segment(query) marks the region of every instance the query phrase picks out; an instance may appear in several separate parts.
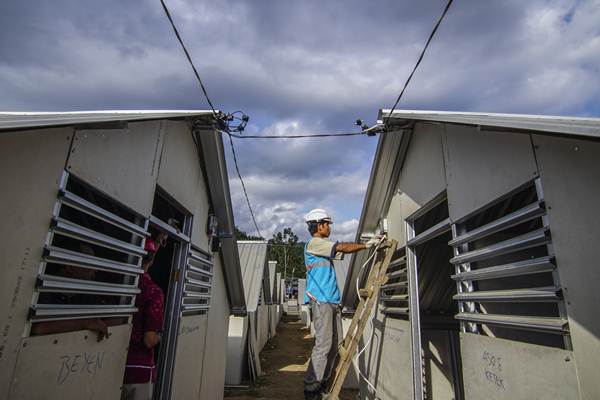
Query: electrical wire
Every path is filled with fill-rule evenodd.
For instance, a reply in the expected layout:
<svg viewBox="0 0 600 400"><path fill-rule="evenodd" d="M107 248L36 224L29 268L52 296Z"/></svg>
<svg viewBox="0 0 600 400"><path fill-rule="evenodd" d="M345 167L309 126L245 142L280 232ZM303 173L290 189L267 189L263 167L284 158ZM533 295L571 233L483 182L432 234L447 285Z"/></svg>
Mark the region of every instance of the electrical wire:
<svg viewBox="0 0 600 400"><path fill-rule="evenodd" d="M254 214L253 210L250 203L246 188L239 169L238 163L234 146L232 138L232 135L228 133L228 135L231 147L235 168L239 179L240 180L245 197L248 206L254 225L259 237L263 237L258 227Z"/></svg>
<svg viewBox="0 0 600 400"><path fill-rule="evenodd" d="M318 134L296 135L241 135L225 132L223 132L238 139L288 139L311 138L339 137L356 136L362 135L367 136L361 132L348 133L328 134Z"/></svg>
<svg viewBox="0 0 600 400"><path fill-rule="evenodd" d="M454 0L448 0L443 12L431 32L423 49L412 71L408 77L394 105L389 113L385 123L387 124L393 113L400 101L403 95L415 72L419 66L429 45L433 38L441 23L448 11L450 7Z"/></svg>
<svg viewBox="0 0 600 400"><path fill-rule="evenodd" d="M370 321L371 334L368 340L362 348L354 357L354 360L356 364L356 368L360 378L362 378L367 384L374 394L376 399L380 399L377 395L377 391L375 387L366 376L362 373L358 359L370 344L374 336L374 328L373 319L376 318L376 313ZM361 297L360 296L360 292L359 283L362 273L367 264L373 259L373 261L376 254L386 237L383 235L380 240L372 254L366 260L361 267L358 274L356 282L356 288L357 296Z"/></svg>
<svg viewBox="0 0 600 400"><path fill-rule="evenodd" d="M194 73L197 80L198 81L206 99L213 113L214 117L218 120L218 116L214 106L208 95L207 91L197 70L185 45L182 39L170 13L168 8L165 3L164 0L160 0L162 7L180 44Z"/></svg>
<svg viewBox="0 0 600 400"><path fill-rule="evenodd" d="M181 46L199 84L216 120L221 121L209 96L202 80L196 68L186 47L176 26L168 8L163 0L160 0L162 7ZM229 136L234 161L237 174L242 186L243 190L249 210L256 229L259 236L262 236L258 227L248 196L247 191L238 166L235 150L230 132L223 132L228 134Z"/></svg>

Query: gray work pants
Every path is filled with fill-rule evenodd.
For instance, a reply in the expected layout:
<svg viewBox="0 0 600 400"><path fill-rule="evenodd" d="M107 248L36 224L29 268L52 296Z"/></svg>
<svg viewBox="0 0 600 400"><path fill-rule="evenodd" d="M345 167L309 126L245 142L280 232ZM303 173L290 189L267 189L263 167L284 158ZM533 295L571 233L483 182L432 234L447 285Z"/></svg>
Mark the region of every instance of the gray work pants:
<svg viewBox="0 0 600 400"><path fill-rule="evenodd" d="M340 313L337 305L326 303L317 304L313 302L311 305L311 309L315 333L315 344L311 356L307 372L304 381L304 390L308 392L315 392L321 389L330 377L338 352L338 346L343 340L343 333Z"/></svg>

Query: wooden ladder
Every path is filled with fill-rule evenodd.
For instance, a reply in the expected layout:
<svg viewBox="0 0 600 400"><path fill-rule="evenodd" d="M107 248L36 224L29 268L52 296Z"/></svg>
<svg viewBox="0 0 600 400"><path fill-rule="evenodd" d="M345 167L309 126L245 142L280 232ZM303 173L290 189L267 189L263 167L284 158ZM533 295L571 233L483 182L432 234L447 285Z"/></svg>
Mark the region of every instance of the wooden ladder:
<svg viewBox="0 0 600 400"><path fill-rule="evenodd" d="M365 287L359 290L359 303L354 314L351 324L342 344L339 349L339 357L335 366L335 372L328 386L327 394L323 397L329 400L337 400L348 371L358 347L359 341L362 336L367 323L371 317L371 312L381 288L388 280L386 273L397 246L397 240L390 240L385 242L378 248L369 272Z"/></svg>

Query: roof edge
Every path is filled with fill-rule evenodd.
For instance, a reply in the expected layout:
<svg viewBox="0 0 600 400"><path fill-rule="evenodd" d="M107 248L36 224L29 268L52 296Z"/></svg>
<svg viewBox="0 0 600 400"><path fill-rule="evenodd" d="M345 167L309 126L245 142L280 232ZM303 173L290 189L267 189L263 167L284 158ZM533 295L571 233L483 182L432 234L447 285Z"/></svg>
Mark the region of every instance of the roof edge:
<svg viewBox="0 0 600 400"><path fill-rule="evenodd" d="M493 130L493 128L510 129L514 130L571 136L576 136L600 139L600 118L522 114L471 112L418 110L395 110L390 118L395 120L406 121L425 121L451 123L478 126L484 129ZM380 109L379 114L379 119L385 119L389 117L390 109Z"/></svg>
<svg viewBox="0 0 600 400"><path fill-rule="evenodd" d="M219 233L221 240L221 247L220 252L228 297L230 304L230 310L233 315L245 315L247 308L245 299L242 274L237 243L234 233L234 221L229 184L222 137L219 132L213 130L203 132L198 135L200 147L207 171L207 176L210 196L212 205L220 205L213 208L218 221Z"/></svg>
<svg viewBox="0 0 600 400"><path fill-rule="evenodd" d="M125 122L142 121L162 119L182 119L204 117L212 117L214 113L210 110L97 110L95 111L38 112L0 112L0 131L30 129L38 129L83 124ZM216 114L221 114L218 110Z"/></svg>
<svg viewBox="0 0 600 400"><path fill-rule="evenodd" d="M384 209L388 208L396 189L401 169L410 139L411 131L405 129L380 135L363 204L355 241L359 243L362 233L372 231L376 229L380 219L384 213ZM353 308L357 299L355 291L351 289L352 284L358 277L358 269L367 258L366 252L352 253L342 296L342 306Z"/></svg>

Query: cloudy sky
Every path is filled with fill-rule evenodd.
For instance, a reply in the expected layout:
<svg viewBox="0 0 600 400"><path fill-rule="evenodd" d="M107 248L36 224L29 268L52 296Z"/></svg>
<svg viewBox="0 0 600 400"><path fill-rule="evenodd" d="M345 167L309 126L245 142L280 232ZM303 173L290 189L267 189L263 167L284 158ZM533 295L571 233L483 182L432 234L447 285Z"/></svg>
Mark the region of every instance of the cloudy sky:
<svg viewBox="0 0 600 400"><path fill-rule="evenodd" d="M168 5L216 106L223 111L242 110L252 117L246 134L293 134L356 131L353 122L358 116L373 124L379 109L391 107L447 0L331 1L232 1L167 0ZM0 5L0 111L45 111L123 109L208 109L158 1L1 0ZM600 1L496 0L456 0L398 108L594 116L600 116ZM263 237L290 225L303 237L302 215L313 207L325 207L335 216L334 238L351 241L355 233L376 144L376 138L350 137L329 139L289 140L236 140L239 164ZM255 233L240 186L230 164L230 178L237 226L250 233Z"/></svg>

